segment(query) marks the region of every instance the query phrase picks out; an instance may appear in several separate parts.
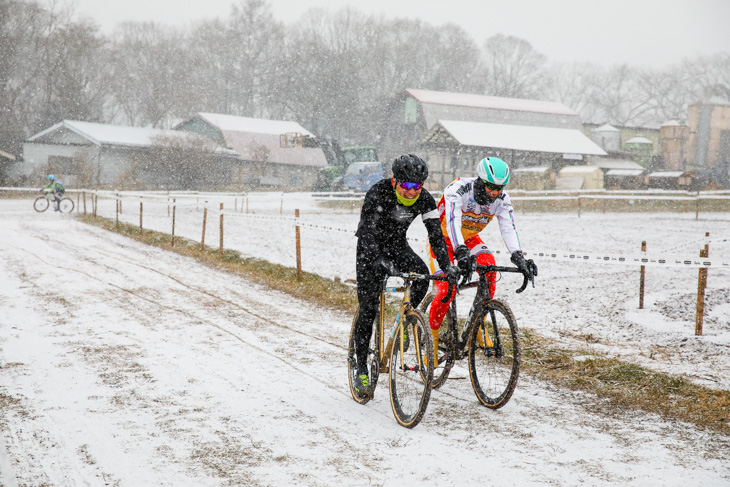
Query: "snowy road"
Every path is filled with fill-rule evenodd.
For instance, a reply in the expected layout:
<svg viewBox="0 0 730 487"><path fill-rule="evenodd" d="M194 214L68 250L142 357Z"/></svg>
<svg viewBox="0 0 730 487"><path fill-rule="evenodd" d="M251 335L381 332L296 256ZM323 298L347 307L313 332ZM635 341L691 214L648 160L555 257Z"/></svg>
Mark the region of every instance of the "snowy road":
<svg viewBox="0 0 730 487"><path fill-rule="evenodd" d="M628 412L619 418L604 413L594 398L561 390L523 376L510 404L495 413L478 405L467 380L454 380L433 394L424 421L412 431L399 427L393 418L384 381L374 400L362 407L351 400L346 384L345 347L352 316L322 309L180 257L77 222L65 215L29 213L28 206L0 201L3 231L0 237L0 401L0 484L5 485L91 486L346 485L473 485L501 478L511 485L688 485L718 486L730 484L730 440L686 425L669 423L651 415Z"/></svg>

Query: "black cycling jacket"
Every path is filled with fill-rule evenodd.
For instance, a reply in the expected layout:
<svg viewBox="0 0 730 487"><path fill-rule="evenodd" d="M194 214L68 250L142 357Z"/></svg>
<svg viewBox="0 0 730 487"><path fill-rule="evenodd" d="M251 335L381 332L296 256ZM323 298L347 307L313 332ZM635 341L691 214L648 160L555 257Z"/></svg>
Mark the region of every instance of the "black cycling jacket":
<svg viewBox="0 0 730 487"><path fill-rule="evenodd" d="M376 256L389 255L404 245L408 245L406 238L407 229L417 216L421 215L425 226L427 230L430 243L440 267L445 270L451 264L444 238L441 231L439 216L435 200L427 190L423 188L417 201L411 206L405 206L398 203L395 191L390 179L384 179L373 185L366 194L361 212L361 217L356 235L359 239L358 244L369 256Z"/></svg>

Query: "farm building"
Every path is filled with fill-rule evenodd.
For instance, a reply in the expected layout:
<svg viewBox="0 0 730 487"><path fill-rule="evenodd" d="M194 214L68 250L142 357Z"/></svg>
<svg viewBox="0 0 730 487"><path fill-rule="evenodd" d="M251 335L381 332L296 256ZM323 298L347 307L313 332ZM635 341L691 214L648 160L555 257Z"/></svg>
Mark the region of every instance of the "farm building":
<svg viewBox="0 0 730 487"><path fill-rule="evenodd" d="M686 165L685 170L694 172L706 180L712 180L726 187L730 187L730 101L716 97L706 100L698 101L688 107L688 136L685 148Z"/></svg>
<svg viewBox="0 0 730 487"><path fill-rule="evenodd" d="M588 162L587 156L599 156L607 153L585 136L579 114L560 103L412 89L407 89L389 105L381 141L381 154L386 164L402 152L415 152L427 160L431 173L429 185L440 189L457 177L473 175L476 162L486 156L502 157L512 168L543 166L556 170L565 165Z"/></svg>
<svg viewBox="0 0 730 487"><path fill-rule="evenodd" d="M37 182L44 181L47 174L54 173L68 186L153 189L161 188L176 189L193 189L195 185L216 186L225 183L236 158L234 153L220 149L209 140L177 131L65 120L30 137L23 145L23 164L16 165L13 176L17 179ZM201 165L203 156L216 164L207 164L207 170L201 173L202 167L183 168L182 163L191 157L195 160L190 165Z"/></svg>
<svg viewBox="0 0 730 487"><path fill-rule="evenodd" d="M233 185L262 186L296 189L311 188L316 180L319 169L328 166L325 154L320 147L306 147L301 142L304 136L314 137L311 133L296 122L259 119L212 113L199 113L174 128L179 131L197 133L212 138L223 146L236 152L241 162L232 176Z"/></svg>
<svg viewBox="0 0 730 487"><path fill-rule="evenodd" d="M640 189L644 187L645 170L643 166L631 160L623 159L602 158L594 160L594 164L602 170L604 175L604 187L607 189Z"/></svg>
<svg viewBox="0 0 730 487"><path fill-rule="evenodd" d="M693 174L682 171L662 171L649 173L646 178L646 184L649 188L675 190L688 190L692 187L693 181Z"/></svg>
<svg viewBox="0 0 730 487"><path fill-rule="evenodd" d="M572 166L564 166L558 173L555 185L555 189L562 190L599 189L603 189L604 185L604 176L603 172L599 167L592 165L576 165Z"/></svg>

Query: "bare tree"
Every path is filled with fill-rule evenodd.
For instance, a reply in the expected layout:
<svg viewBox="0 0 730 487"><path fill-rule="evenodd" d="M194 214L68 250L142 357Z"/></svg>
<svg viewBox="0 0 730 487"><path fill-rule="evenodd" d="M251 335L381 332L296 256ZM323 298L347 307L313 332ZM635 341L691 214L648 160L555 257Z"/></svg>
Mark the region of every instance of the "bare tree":
<svg viewBox="0 0 730 487"><path fill-rule="evenodd" d="M65 119L92 121L100 121L103 117L103 109L107 92L105 84L106 58L105 46L107 41L101 36L98 26L88 21L83 21L63 26L52 33L47 40L49 46L47 50L48 54L46 100L44 107L44 118L50 122L55 122Z"/></svg>
<svg viewBox="0 0 730 487"><path fill-rule="evenodd" d="M682 66L682 69L688 70L693 73L697 82L698 88L697 98L701 97L720 96L730 100L730 52L716 54L713 56L702 56L690 61L685 61Z"/></svg>
<svg viewBox="0 0 730 487"><path fill-rule="evenodd" d="M152 22L136 23L128 22L121 24L116 33L112 50L113 56L112 83L110 87L121 110L125 123L138 126L168 127L172 122L185 113L183 102L193 95L190 86L187 68L187 60L182 31L161 26Z"/></svg>
<svg viewBox="0 0 730 487"><path fill-rule="evenodd" d="M699 97L697 80L694 74L679 66L675 66L664 70L645 70L639 73L639 86L637 87L645 96L651 109L640 118L643 123L658 125L670 120L682 120L686 118L687 105Z"/></svg>
<svg viewBox="0 0 730 487"><path fill-rule="evenodd" d="M550 88L546 98L552 101L557 101L578 112L584 122L595 122L602 121L603 114L599 112L598 107L592 102L596 99L600 76L600 70L596 65L583 63L581 64L560 64L552 66L549 72Z"/></svg>
<svg viewBox="0 0 730 487"><path fill-rule="evenodd" d="M486 40L483 49L487 83L486 93L494 96L541 99L545 96L548 86L548 76L546 70L546 57L534 49L526 40L501 34L497 34Z"/></svg>
<svg viewBox="0 0 730 487"><path fill-rule="evenodd" d="M284 30L280 22L275 20L265 0L241 0L239 4L232 7L232 14L226 32L226 44L225 51L228 62L224 71L232 89L232 105L230 113L249 116L267 115L270 93L272 66L276 61L278 51L283 45Z"/></svg>
<svg viewBox="0 0 730 487"><path fill-rule="evenodd" d="M650 98L641 90L639 74L637 70L626 65L621 65L608 68L599 68L599 73L596 79L596 85L588 102L595 114L595 121L604 121L616 125L624 126L641 124L644 116L651 111Z"/></svg>

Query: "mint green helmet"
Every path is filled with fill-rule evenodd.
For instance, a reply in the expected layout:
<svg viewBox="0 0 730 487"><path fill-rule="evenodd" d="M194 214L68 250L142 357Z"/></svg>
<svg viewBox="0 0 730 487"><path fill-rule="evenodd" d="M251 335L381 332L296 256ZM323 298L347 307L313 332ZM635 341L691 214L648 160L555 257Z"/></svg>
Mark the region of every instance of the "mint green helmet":
<svg viewBox="0 0 730 487"><path fill-rule="evenodd" d="M490 183L493 185L504 186L508 183L510 176L510 170L507 164L499 158L495 157L486 157L479 162L477 166L478 177L486 183Z"/></svg>

